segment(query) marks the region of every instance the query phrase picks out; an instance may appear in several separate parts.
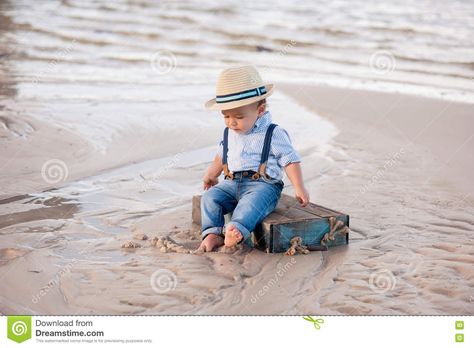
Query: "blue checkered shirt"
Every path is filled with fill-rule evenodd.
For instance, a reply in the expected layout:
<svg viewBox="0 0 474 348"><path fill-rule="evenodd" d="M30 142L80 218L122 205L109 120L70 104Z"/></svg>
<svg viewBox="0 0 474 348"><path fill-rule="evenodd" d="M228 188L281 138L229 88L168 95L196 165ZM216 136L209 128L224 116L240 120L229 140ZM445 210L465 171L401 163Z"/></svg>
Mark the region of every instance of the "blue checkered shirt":
<svg viewBox="0 0 474 348"><path fill-rule="evenodd" d="M271 113L267 110L262 116L258 118L251 129L245 133L239 134L229 128L228 137L228 167L231 172L250 170L258 171L267 127L272 123ZM282 168L291 163L301 162L300 157L293 147L289 136L286 130L278 126L273 131L269 156L267 164L266 172L272 179L281 180L283 176ZM223 139L219 144L217 153L222 159L223 151Z"/></svg>

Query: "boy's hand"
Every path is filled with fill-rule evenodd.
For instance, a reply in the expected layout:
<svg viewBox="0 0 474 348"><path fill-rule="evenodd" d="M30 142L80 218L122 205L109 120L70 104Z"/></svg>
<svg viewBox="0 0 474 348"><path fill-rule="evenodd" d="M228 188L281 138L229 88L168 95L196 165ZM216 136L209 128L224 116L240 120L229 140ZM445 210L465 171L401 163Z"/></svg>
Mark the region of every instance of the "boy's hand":
<svg viewBox="0 0 474 348"><path fill-rule="evenodd" d="M295 196L297 200L298 200L302 207L306 206L309 202L309 192L305 189L303 181L301 167L299 162L289 163L285 168L286 174L295 188Z"/></svg>
<svg viewBox="0 0 474 348"><path fill-rule="evenodd" d="M207 175L206 175L203 180L204 181L203 188L205 190L207 190L213 186L218 184L218 178L216 177L211 177Z"/></svg>
<svg viewBox="0 0 474 348"><path fill-rule="evenodd" d="M309 202L309 194L307 190L303 187L296 187L295 190L295 196L297 200L298 200L302 207L305 207Z"/></svg>

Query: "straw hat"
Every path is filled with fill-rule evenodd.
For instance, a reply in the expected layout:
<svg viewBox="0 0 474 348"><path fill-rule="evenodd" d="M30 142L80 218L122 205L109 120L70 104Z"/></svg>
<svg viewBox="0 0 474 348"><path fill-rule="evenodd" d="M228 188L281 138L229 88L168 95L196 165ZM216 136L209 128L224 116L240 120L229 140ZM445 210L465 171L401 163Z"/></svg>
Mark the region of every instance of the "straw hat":
<svg viewBox="0 0 474 348"><path fill-rule="evenodd" d="M223 70L219 76L217 81L216 92L216 97L206 102L205 107L211 110L226 110L236 108L245 105L253 103L266 98L272 94L274 88L273 84L264 84L260 75L254 66L241 66L239 67L234 67Z"/></svg>

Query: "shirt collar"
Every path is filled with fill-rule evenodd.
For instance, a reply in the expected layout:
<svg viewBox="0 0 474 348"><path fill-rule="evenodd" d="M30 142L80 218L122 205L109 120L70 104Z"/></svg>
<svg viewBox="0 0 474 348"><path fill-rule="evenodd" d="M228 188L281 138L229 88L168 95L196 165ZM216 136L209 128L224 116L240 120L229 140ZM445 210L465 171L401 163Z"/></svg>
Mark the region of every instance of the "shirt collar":
<svg viewBox="0 0 474 348"><path fill-rule="evenodd" d="M262 115L263 116L258 117L254 124L245 134L246 135L256 132L264 128L270 124L271 124L272 120L271 114L269 111L265 111Z"/></svg>

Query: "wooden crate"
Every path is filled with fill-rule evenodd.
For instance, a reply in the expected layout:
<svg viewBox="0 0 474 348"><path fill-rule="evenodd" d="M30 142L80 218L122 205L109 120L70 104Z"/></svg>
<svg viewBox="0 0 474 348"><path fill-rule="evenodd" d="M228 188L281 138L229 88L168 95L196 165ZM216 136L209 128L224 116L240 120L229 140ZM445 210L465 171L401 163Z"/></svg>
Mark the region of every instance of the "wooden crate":
<svg viewBox="0 0 474 348"><path fill-rule="evenodd" d="M246 242L250 245L261 250L271 253L285 252L290 247L292 238L298 236L302 238L302 244L306 246L311 250L325 250L329 247L340 245L348 244L349 240L349 235L348 231L349 223L349 216L337 211L311 203L304 207L299 204L294 197L282 194L277 206L274 211L265 218L262 223L257 225L250 239ZM193 196L193 209L192 213L193 223L200 226L201 225L200 202L201 196ZM229 221L230 216L227 216L226 221Z"/></svg>

